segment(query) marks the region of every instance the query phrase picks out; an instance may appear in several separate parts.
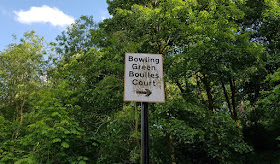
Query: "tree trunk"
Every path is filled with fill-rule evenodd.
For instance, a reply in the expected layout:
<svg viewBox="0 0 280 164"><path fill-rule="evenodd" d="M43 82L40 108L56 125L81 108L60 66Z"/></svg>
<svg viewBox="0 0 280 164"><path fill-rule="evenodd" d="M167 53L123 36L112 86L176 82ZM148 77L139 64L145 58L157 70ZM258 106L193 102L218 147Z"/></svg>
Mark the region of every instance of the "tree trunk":
<svg viewBox="0 0 280 164"><path fill-rule="evenodd" d="M18 112L17 114L17 116L19 112L20 116L19 124L15 133L15 138L12 136L13 139L16 139L17 138L19 134L19 130L23 122L23 109L25 102L25 97L20 105L20 106L19 108L17 104L16 106L18 107L16 107Z"/></svg>
<svg viewBox="0 0 280 164"><path fill-rule="evenodd" d="M214 106L214 102L211 92L210 83L208 79L208 75L207 74L203 74L203 78L202 80L205 86L206 91L208 100L208 106L209 110L213 112L214 114L215 112Z"/></svg>
<svg viewBox="0 0 280 164"><path fill-rule="evenodd" d="M197 79L199 78L195 78L195 79L197 83L198 90L202 101L205 106L208 106L206 101L205 100L204 96L201 89L199 80Z"/></svg>
<svg viewBox="0 0 280 164"><path fill-rule="evenodd" d="M230 112L232 120L233 119L234 121L234 114L232 106L230 102L230 100L228 94L226 90L225 85L223 80L221 80L221 83L223 91L226 101L228 105L228 108Z"/></svg>
<svg viewBox="0 0 280 164"><path fill-rule="evenodd" d="M233 118L236 123L236 125L239 129L239 124L236 108L236 103L235 99L236 95L236 88L235 83L233 78L229 77L230 86L231 90L231 94L232 106L233 114Z"/></svg>
<svg viewBox="0 0 280 164"><path fill-rule="evenodd" d="M169 153L170 157L170 162L168 163L172 164L176 164L175 161L174 147L173 138L171 134L167 134L168 148Z"/></svg>
<svg viewBox="0 0 280 164"><path fill-rule="evenodd" d="M178 87L181 92L182 97L186 100L187 100L186 90L184 89L183 88L179 81L176 82L176 83Z"/></svg>
<svg viewBox="0 0 280 164"><path fill-rule="evenodd" d="M23 109L25 102L25 98L24 98L22 103L20 107L20 126L22 124L23 120Z"/></svg>

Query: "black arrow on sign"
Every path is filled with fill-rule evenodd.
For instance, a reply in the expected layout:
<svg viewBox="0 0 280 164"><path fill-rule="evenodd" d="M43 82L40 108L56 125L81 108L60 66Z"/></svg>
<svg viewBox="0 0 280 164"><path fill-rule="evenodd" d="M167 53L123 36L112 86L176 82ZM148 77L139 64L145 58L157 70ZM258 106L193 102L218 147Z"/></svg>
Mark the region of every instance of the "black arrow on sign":
<svg viewBox="0 0 280 164"><path fill-rule="evenodd" d="M149 89L145 89L145 91L136 91L137 94L146 94L147 97L151 95L152 93Z"/></svg>

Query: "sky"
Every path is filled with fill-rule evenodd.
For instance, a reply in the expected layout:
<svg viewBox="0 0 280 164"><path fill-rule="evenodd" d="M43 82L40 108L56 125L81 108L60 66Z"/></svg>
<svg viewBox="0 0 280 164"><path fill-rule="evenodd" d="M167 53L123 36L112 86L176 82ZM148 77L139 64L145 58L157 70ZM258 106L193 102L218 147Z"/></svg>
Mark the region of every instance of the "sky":
<svg viewBox="0 0 280 164"><path fill-rule="evenodd" d="M107 10L108 4L107 6L106 0L0 0L0 50L2 53L8 44L14 43L13 35L15 35L19 38L23 37L24 32L28 31L35 30L35 34L39 35L44 37L47 42L55 41L55 38L63 32L75 19L79 19L83 15L92 16L96 22L100 22L104 19L111 17L110 16Z"/></svg>

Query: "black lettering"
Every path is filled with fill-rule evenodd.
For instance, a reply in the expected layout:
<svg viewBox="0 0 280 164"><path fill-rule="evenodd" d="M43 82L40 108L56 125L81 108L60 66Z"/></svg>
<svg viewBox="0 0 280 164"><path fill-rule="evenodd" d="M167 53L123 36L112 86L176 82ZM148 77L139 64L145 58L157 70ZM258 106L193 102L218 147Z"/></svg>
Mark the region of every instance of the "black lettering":
<svg viewBox="0 0 280 164"><path fill-rule="evenodd" d="M151 58L147 57L143 58L134 58L133 56L129 56L128 59L128 61L132 62L130 61L139 62L144 62L142 63L146 62L145 63L151 62L152 63L159 64L160 60L160 59Z"/></svg>
<svg viewBox="0 0 280 164"><path fill-rule="evenodd" d="M134 76L134 72L133 71L129 71L129 77L133 77Z"/></svg>
<svg viewBox="0 0 280 164"><path fill-rule="evenodd" d="M137 69L137 64L132 64L132 69Z"/></svg>
<svg viewBox="0 0 280 164"><path fill-rule="evenodd" d="M144 59L143 58L139 58L139 62L144 62Z"/></svg>
<svg viewBox="0 0 280 164"><path fill-rule="evenodd" d="M154 80L153 82L153 86L156 86L156 82Z"/></svg>
<svg viewBox="0 0 280 164"><path fill-rule="evenodd" d="M134 85L137 85L137 81L139 80L135 79L132 81L133 86Z"/></svg>
<svg viewBox="0 0 280 164"><path fill-rule="evenodd" d="M159 59L155 59L155 63L158 64L159 64Z"/></svg>

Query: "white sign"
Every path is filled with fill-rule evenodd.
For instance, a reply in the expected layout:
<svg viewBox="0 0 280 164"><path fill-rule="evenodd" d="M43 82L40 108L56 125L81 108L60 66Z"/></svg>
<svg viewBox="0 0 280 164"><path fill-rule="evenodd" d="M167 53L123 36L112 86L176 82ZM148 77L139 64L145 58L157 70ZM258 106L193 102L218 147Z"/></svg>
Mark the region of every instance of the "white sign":
<svg viewBox="0 0 280 164"><path fill-rule="evenodd" d="M164 103L165 101L164 87L163 76L163 64L162 55L158 54L152 54L130 53L125 53L125 80L124 97L124 101L148 102L159 102Z"/></svg>

